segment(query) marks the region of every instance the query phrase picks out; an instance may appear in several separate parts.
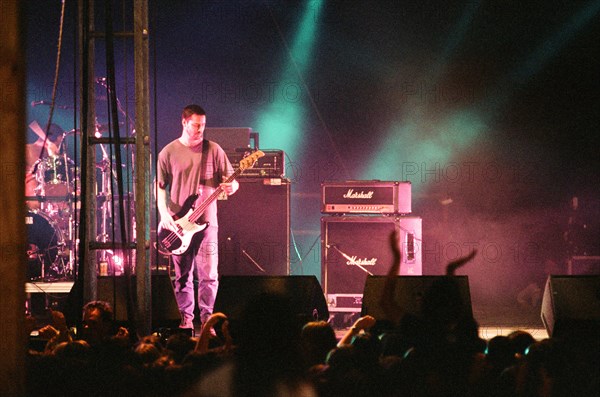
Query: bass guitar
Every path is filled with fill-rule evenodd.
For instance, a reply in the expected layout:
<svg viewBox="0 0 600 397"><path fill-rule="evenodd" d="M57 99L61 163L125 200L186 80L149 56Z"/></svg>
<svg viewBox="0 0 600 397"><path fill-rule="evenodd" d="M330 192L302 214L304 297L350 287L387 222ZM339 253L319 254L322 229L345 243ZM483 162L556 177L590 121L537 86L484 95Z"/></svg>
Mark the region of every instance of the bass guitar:
<svg viewBox="0 0 600 397"><path fill-rule="evenodd" d="M216 200L223 190L219 185L213 193L200 204L195 206L198 195L196 194L189 196L184 203L181 210L176 214L173 217L177 226L177 231L166 229L159 225L157 236L157 240L162 253L163 252L180 255L186 252L190 245L194 236L203 231L209 226L208 222L205 223L199 222L201 216L209 205ZM259 158L264 156L264 152L257 150L240 161L238 169L223 182L230 183L236 179L245 170L252 167Z"/></svg>

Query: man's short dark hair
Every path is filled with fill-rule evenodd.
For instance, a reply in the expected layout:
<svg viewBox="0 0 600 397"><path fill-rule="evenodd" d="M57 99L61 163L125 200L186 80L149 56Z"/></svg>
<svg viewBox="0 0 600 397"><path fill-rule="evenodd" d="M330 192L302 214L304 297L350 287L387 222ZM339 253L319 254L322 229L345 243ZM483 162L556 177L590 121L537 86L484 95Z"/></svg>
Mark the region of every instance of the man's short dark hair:
<svg viewBox="0 0 600 397"><path fill-rule="evenodd" d="M183 110L182 115L182 119L186 119L190 117L195 114L198 115L206 115L206 113L204 109L200 106L195 104L191 104L186 106Z"/></svg>

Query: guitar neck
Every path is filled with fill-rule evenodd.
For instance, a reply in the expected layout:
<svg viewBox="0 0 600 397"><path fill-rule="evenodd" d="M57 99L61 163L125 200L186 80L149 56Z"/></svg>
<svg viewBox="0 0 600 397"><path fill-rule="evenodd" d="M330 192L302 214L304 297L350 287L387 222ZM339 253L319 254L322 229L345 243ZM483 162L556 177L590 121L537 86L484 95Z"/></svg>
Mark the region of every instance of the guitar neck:
<svg viewBox="0 0 600 397"><path fill-rule="evenodd" d="M218 198L219 195L224 191L220 184L209 197L205 200L197 207L194 210L188 219L192 222L196 222L204 212L209 205ZM238 168L234 173L227 178L223 183L231 183L240 175L243 170Z"/></svg>

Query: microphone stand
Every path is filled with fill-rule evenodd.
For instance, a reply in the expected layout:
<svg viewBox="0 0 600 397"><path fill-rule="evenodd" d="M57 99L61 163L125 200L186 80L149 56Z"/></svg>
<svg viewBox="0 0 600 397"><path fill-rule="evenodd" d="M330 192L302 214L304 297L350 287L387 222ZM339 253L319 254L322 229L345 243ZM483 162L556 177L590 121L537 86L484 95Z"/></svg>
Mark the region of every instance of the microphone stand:
<svg viewBox="0 0 600 397"><path fill-rule="evenodd" d="M242 251L243 255L247 257L248 259L256 268L263 273L265 273L265 270L245 251L247 250L242 249Z"/></svg>

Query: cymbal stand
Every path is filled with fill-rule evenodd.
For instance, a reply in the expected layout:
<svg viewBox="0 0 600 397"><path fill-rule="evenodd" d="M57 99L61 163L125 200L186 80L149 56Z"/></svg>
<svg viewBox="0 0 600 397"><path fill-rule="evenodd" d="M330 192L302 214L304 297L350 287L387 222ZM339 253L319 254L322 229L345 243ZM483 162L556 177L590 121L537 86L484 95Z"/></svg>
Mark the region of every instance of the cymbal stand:
<svg viewBox="0 0 600 397"><path fill-rule="evenodd" d="M67 239L70 244L68 248L69 255L68 264L63 270L64 276L73 276L75 267L76 255L73 247L78 247L78 242L76 236L78 235L77 231L78 225L76 213L79 209L78 206L79 196L76 190L75 181L77 178L77 168L76 164L73 164L73 182L71 179L70 168L71 164L68 155L68 149L66 141L67 132L63 132L62 137L58 146L58 152L62 154L63 163L65 168L65 178L66 186L74 188L72 192L67 191L67 197L69 208L68 230Z"/></svg>

